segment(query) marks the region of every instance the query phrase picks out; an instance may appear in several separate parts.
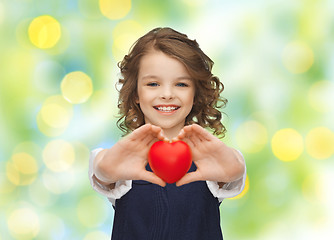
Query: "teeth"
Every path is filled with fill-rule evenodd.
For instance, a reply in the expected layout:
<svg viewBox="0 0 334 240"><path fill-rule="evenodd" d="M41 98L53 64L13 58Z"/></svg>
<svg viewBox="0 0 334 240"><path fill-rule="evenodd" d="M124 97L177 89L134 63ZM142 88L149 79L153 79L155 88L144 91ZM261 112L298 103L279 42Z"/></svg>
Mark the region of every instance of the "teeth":
<svg viewBox="0 0 334 240"><path fill-rule="evenodd" d="M170 112L175 110L179 107L173 107L167 106L169 107L158 107L156 108L160 111L166 112Z"/></svg>

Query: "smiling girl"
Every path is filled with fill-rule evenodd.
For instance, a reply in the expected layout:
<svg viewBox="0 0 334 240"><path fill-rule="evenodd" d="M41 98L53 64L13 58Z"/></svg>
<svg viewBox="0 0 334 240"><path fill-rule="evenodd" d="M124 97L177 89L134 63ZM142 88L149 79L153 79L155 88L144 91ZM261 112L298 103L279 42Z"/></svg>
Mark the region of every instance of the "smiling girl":
<svg viewBox="0 0 334 240"><path fill-rule="evenodd" d="M109 149L96 149L91 152L89 174L93 188L111 201L115 210L112 239L157 239L186 240L207 239L214 240L223 239L220 224L220 204L223 199L238 195L243 190L246 174L245 163L241 153L225 144L217 137L224 136L225 128L221 122L221 113L218 109L220 101L223 107L227 101L219 97L224 87L217 77L210 73L214 62L204 54L195 40L190 40L187 36L169 28L156 28L140 38L119 65L122 77L119 81L121 86L118 106L121 116L118 122L119 126L127 135ZM153 143L159 140L168 141L182 140L191 147L193 163L188 173L175 184L167 184L153 173L148 163L148 152ZM209 133L205 128L212 128L213 134Z"/></svg>

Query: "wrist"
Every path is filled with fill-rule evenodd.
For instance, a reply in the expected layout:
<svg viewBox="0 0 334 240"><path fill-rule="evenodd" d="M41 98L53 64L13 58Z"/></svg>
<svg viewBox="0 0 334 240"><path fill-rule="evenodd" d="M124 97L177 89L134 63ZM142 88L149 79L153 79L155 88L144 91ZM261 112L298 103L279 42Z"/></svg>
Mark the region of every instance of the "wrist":
<svg viewBox="0 0 334 240"><path fill-rule="evenodd" d="M116 183L118 180L119 179L115 179L111 176L115 176L111 171L112 169L109 164L105 157L108 151L108 149L104 149L99 153L98 154L94 160L93 169L94 176L97 181L101 184L104 185L108 185Z"/></svg>
<svg viewBox="0 0 334 240"><path fill-rule="evenodd" d="M95 180L97 182L102 185L107 187L111 189L115 188L116 183L110 183L102 181L97 177L95 176L97 175L93 175L93 177Z"/></svg>

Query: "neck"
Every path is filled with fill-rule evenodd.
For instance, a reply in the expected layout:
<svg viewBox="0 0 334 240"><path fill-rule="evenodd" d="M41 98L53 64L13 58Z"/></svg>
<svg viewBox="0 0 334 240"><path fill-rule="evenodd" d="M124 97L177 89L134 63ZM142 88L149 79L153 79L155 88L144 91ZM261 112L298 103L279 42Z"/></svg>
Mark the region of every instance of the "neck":
<svg viewBox="0 0 334 240"><path fill-rule="evenodd" d="M185 122L181 122L176 124L171 124L171 125L167 123L157 124L152 123L154 122L147 121L147 119L145 119L145 123L150 123L157 126L161 127L161 128L163 131L164 136L170 140L171 140L179 135L179 133L183 128L185 126Z"/></svg>
<svg viewBox="0 0 334 240"><path fill-rule="evenodd" d="M162 128L163 132L164 135L170 140L171 140L179 135L179 133L182 129L185 126L183 125L179 125L181 126L176 126L172 128Z"/></svg>
<svg viewBox="0 0 334 240"><path fill-rule="evenodd" d="M181 129L177 131L174 131L174 129L163 129L163 134L170 140L171 140L176 137L178 136L179 132Z"/></svg>

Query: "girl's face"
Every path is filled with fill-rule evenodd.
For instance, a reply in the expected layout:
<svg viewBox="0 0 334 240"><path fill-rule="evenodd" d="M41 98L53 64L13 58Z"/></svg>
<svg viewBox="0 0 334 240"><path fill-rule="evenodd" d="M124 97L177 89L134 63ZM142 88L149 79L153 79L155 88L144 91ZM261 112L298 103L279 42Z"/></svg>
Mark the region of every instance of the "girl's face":
<svg viewBox="0 0 334 240"><path fill-rule="evenodd" d="M159 126L164 130L164 134L170 139L178 135L179 131L184 127L185 119L192 109L195 92L194 84L184 65L179 61L173 58L172 58L160 51L153 50L143 56L140 62L137 85L138 91L138 100L137 100L144 115L145 123L148 123Z"/></svg>

